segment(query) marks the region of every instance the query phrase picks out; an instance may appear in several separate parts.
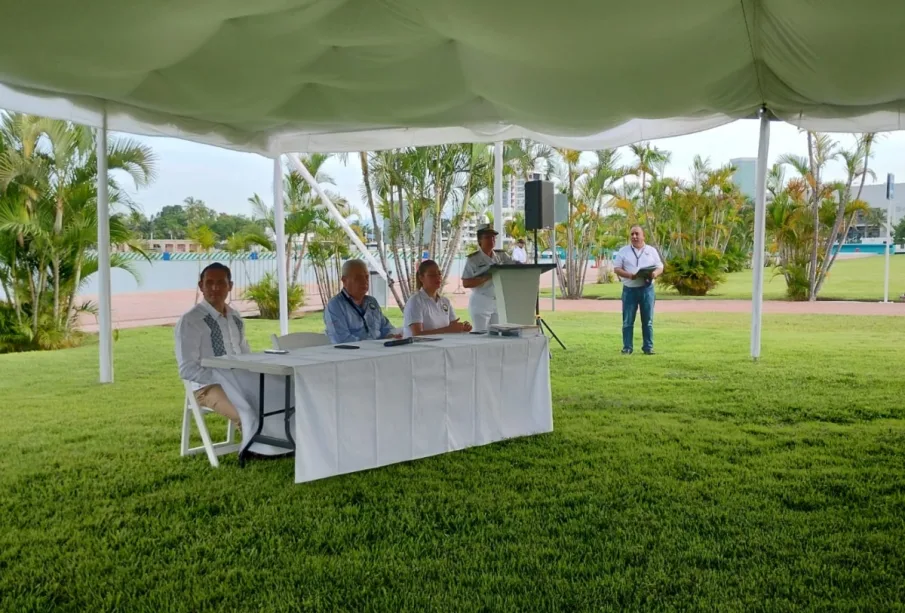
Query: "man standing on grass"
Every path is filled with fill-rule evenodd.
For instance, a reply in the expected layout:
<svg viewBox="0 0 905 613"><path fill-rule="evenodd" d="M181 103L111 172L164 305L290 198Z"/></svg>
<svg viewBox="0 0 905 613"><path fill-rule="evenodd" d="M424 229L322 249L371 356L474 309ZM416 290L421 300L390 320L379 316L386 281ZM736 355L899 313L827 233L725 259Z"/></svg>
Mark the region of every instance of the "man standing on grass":
<svg viewBox="0 0 905 613"><path fill-rule="evenodd" d="M633 336L636 314L640 307L642 323L643 352L648 355L653 355L653 321L655 297L653 281L663 273L663 263L657 250L645 243L644 231L639 225L633 225L630 230L631 243L619 250L614 258L614 271L623 284L622 297L622 307L623 323L622 327L623 343L622 354L633 354Z"/></svg>

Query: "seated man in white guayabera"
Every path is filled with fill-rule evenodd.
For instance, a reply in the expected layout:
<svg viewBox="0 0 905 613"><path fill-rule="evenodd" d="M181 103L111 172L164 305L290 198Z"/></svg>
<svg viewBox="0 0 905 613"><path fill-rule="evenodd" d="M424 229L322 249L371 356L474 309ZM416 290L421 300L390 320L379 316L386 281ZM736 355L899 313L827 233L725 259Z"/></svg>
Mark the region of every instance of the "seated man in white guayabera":
<svg viewBox="0 0 905 613"><path fill-rule="evenodd" d="M207 358L251 353L245 331L245 324L240 314L226 303L233 286L230 269L223 264L213 263L205 268L200 275L199 286L203 299L179 319L175 329L175 349L180 378L192 383L195 397L200 405L209 408L231 420L242 432L244 449L257 427L259 396L259 375L247 371L205 368L201 364L202 359ZM282 379L266 377L265 397L268 411L284 408L285 383ZM269 418L262 433L285 438L283 414ZM250 451L267 455L284 454L287 450L256 443Z"/></svg>
<svg viewBox="0 0 905 613"><path fill-rule="evenodd" d="M368 294L369 289L370 273L365 262L359 259L353 259L344 263L341 274L343 289L329 301L324 312L324 319L327 336L333 344L338 344L392 338L401 338L401 333L395 329L382 312L377 300Z"/></svg>
<svg viewBox="0 0 905 613"><path fill-rule="evenodd" d="M416 274L416 282L418 291L409 298L404 309L404 336L407 338L412 336L470 332L472 328L468 322L460 322L448 298L439 294L442 283L442 275L438 264L432 260L425 260L420 264Z"/></svg>

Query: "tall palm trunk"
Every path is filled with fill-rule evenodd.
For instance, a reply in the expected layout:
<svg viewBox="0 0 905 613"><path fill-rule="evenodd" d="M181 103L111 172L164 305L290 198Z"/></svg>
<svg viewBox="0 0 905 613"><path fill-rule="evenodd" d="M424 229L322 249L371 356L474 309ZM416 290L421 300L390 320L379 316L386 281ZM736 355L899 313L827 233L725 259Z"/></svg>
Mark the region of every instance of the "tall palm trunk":
<svg viewBox="0 0 905 613"><path fill-rule="evenodd" d="M54 290L53 303L53 318L55 322L61 323L60 318L60 256L58 251L63 225L64 201L59 191L63 186L57 186L58 191L55 209L55 217L53 231L53 240L56 243L53 248L52 264L53 270L53 286Z"/></svg>
<svg viewBox="0 0 905 613"><path fill-rule="evenodd" d="M832 267L848 235L851 224L855 218L855 214L851 215L847 223L845 221L845 207L851 199L846 202L841 201L832 235L828 240L824 260L825 264L818 279L815 293L819 294L828 273ZM857 195L854 200L860 200L868 172L868 164L873 138L866 138L863 169ZM838 248L833 252L833 242L837 242ZM851 184L849 184L845 194L849 194ZM839 234L841 221L844 230Z"/></svg>
<svg viewBox="0 0 905 613"><path fill-rule="evenodd" d="M473 165L469 170L461 211L458 222L455 225L455 230L448 243L446 252L443 257L444 261L441 268L442 276L442 282L441 287L444 287L450 272L452 264L458 252L461 242L461 234L466 215L469 209L469 205L471 197L472 183L472 178L474 170Z"/></svg>
<svg viewBox="0 0 905 613"><path fill-rule="evenodd" d="M816 287L820 221L819 216L820 186L819 168L817 166L815 159L814 143L813 133L809 131L807 134L808 145L809 161L814 184L812 187L813 191L813 211L814 223L813 230L814 234L812 244L809 275L809 301L816 301Z"/></svg>
<svg viewBox="0 0 905 613"><path fill-rule="evenodd" d="M404 308L404 304L401 300L396 285L389 276L389 269L385 249L383 234L379 228L371 183L367 156L367 152L359 152L360 161L364 185L367 196L368 205L370 213L381 264L383 268L388 274L389 287L397 304L400 308Z"/></svg>
<svg viewBox="0 0 905 613"><path fill-rule="evenodd" d="M302 240L302 246L297 258L296 258L293 269L292 275L289 279L289 285L296 284L296 283L301 284L300 271L305 254L307 250L308 237L308 233L305 233Z"/></svg>
<svg viewBox="0 0 905 613"><path fill-rule="evenodd" d="M67 307L64 316L64 322L65 330L69 331L71 328L71 316L74 307L74 303L81 281L82 249L80 246L77 250L77 254L74 264L74 276L72 290L69 295L67 301Z"/></svg>
<svg viewBox="0 0 905 613"><path fill-rule="evenodd" d="M566 280L568 289L566 297L572 299L580 297L577 293L577 262L575 262L575 249L573 221L574 217L574 194L575 178L571 162L567 167L569 180L569 223L567 229L567 260L566 264L567 276Z"/></svg>

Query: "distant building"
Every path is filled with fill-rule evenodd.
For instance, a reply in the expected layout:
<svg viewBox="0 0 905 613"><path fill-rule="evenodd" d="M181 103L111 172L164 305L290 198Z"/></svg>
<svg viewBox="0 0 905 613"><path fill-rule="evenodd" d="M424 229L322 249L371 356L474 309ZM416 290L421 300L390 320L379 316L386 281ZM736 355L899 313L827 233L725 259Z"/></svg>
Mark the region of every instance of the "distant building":
<svg viewBox="0 0 905 613"><path fill-rule="evenodd" d="M730 164L736 168L735 172L732 180L739 189L741 193L752 200L755 198L755 183L757 167L757 158L736 158L730 160Z"/></svg>
<svg viewBox="0 0 905 613"><path fill-rule="evenodd" d="M201 251L200 246L196 241L185 239L149 239L140 241L146 250L155 253L196 253ZM127 244L113 245L112 250L116 252L128 252L132 251L131 247Z"/></svg>
<svg viewBox="0 0 905 613"><path fill-rule="evenodd" d="M848 240L859 240L875 238L885 238L887 229L881 224L871 223L860 214L849 233ZM890 203L886 198L886 183L881 184L865 185L861 191L860 199L865 202L871 207L885 212ZM896 183L894 187L894 197L891 202L892 208L891 214L893 227L905 216L905 183ZM858 195L858 186L852 186L852 198Z"/></svg>

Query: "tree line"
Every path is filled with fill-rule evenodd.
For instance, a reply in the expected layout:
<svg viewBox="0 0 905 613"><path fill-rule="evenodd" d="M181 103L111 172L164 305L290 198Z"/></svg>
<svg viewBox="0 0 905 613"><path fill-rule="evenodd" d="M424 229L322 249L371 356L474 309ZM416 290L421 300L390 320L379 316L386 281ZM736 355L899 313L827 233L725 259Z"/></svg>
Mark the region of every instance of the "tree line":
<svg viewBox="0 0 905 613"><path fill-rule="evenodd" d="M566 219L556 227L556 245L550 230L539 233L539 249L550 250L558 269L559 291L568 300L583 296L590 259L603 260L626 241L629 225L640 224L667 264L660 282L684 294L702 295L715 289L728 273L750 266L753 247L753 204L732 179L736 169L696 156L688 179L668 175L671 153L644 142L620 149L584 152L553 148L526 139L503 143L504 177L523 181L536 176L552 181L567 202ZM78 291L97 269L96 156L92 130L66 122L19 114L2 114L0 120L0 287L7 299L0 303L0 349L57 347L79 342L76 325L79 314L95 307L77 302ZM361 153L339 161L361 167L363 209L358 211L333 190L334 180L325 173L326 153L307 156L302 160L360 238L375 243L383 268L396 272L390 292L401 307L415 290L415 272L426 250L440 265L445 280L471 237L465 230L475 223L492 223L493 147L482 144L457 144ZM842 246L855 224L882 216L860 198L865 183L874 178L870 165L876 134L859 134L850 148L825 134L805 133L807 156L781 155L768 174L767 232L769 261L785 279L789 299L816 300ZM197 241L202 250L220 249L236 253L254 248L276 250L274 211L260 195L249 197L249 215L226 215L191 197L147 217L123 186L146 187L156 178L156 157L148 147L125 137L109 139L111 240L143 254L149 238L185 238ZM301 262L312 263L322 303L338 291L340 266L353 252L349 238L307 182L292 169L285 170L283 183L286 229L286 272L294 299L302 301ZM256 300L275 300L276 286L272 276L255 289ZM526 239L523 213L506 222L507 235ZM843 180L828 180L830 164L842 165ZM114 253L111 264L129 270L130 263ZM898 224L896 241L905 240L905 224Z"/></svg>

